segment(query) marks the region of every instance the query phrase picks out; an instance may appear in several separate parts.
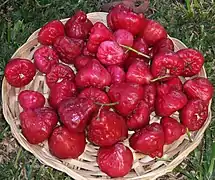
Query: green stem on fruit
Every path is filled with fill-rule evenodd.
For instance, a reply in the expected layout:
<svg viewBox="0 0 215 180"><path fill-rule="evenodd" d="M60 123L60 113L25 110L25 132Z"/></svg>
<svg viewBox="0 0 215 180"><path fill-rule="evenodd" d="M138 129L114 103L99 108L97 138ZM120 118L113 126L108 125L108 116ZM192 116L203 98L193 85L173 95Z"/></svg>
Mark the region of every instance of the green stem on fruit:
<svg viewBox="0 0 215 180"><path fill-rule="evenodd" d="M172 77L170 75L167 75L160 77L150 80L150 82L154 82L167 78Z"/></svg>
<svg viewBox="0 0 215 180"><path fill-rule="evenodd" d="M109 103L105 104L97 102L95 102L96 105L103 106L113 106L119 104L119 102Z"/></svg>
<svg viewBox="0 0 215 180"><path fill-rule="evenodd" d="M119 44L121 47L126 48L126 49L134 52L137 53L137 54L142 56L148 59L152 59L151 58L150 56L140 52L136 50L131 47L125 45Z"/></svg>
<svg viewBox="0 0 215 180"><path fill-rule="evenodd" d="M102 110L104 106L105 105L101 105L101 108L100 106L97 116L97 118L95 119L100 120L101 109Z"/></svg>
<svg viewBox="0 0 215 180"><path fill-rule="evenodd" d="M193 140L192 140L190 132L188 128L186 128L186 133L188 137L189 141L189 142L193 142Z"/></svg>

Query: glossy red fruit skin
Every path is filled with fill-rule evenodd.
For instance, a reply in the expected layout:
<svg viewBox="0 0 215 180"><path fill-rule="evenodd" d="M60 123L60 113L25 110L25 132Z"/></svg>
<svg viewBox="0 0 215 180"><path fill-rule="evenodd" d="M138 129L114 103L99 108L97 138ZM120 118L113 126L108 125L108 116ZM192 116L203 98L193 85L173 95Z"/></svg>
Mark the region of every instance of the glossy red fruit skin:
<svg viewBox="0 0 215 180"><path fill-rule="evenodd" d="M92 87L88 87L90 88L86 88L82 90L78 96L78 98L84 98L92 100L94 103L97 102L104 104L106 104L110 103L110 102L109 98L105 92L100 90L100 89ZM97 108L98 111L101 106L98 105ZM109 107L107 106L105 107L103 107L109 109Z"/></svg>
<svg viewBox="0 0 215 180"><path fill-rule="evenodd" d="M76 57L79 57L77 56L81 55L84 45L84 41L79 39L71 38L70 38L66 36L60 36L55 40L53 45L55 49L58 53L60 57L61 61L67 64L73 64Z"/></svg>
<svg viewBox="0 0 215 180"><path fill-rule="evenodd" d="M76 96L77 92L76 89L76 85L71 81L64 79L66 80L64 80L60 82L55 84L50 90L49 98L48 99L49 105L55 109L58 109L59 105L63 100L68 99L72 97Z"/></svg>
<svg viewBox="0 0 215 180"><path fill-rule="evenodd" d="M157 91L158 95L164 95L168 93L170 89L171 90L182 91L183 89L183 85L179 77L172 77L174 78L170 78L164 81L159 84L157 84Z"/></svg>
<svg viewBox="0 0 215 180"><path fill-rule="evenodd" d="M134 35L137 35L140 31L142 27L142 17L128 9L121 4L116 6L109 12L109 13L107 17L107 21L109 28L110 26L113 31L120 29L125 29Z"/></svg>
<svg viewBox="0 0 215 180"><path fill-rule="evenodd" d="M87 47L86 45L83 49L82 54L85 56L90 56L95 57L97 55L95 53L91 53L87 48Z"/></svg>
<svg viewBox="0 0 215 180"><path fill-rule="evenodd" d="M170 90L169 89L168 94L164 95L158 95L156 99L155 106L155 111L158 116L169 116L175 112L181 109L186 105L188 100L187 99L186 95L181 91L174 90Z"/></svg>
<svg viewBox="0 0 215 180"><path fill-rule="evenodd" d="M182 60L176 53L172 52L162 52L158 54L153 58L153 59L151 67L151 72L154 77L165 76L165 75L178 76L182 73L184 68L184 64Z"/></svg>
<svg viewBox="0 0 215 180"><path fill-rule="evenodd" d="M75 81L77 86L77 87L82 88L91 87L89 86L95 87L100 89L110 85L111 81L111 77L109 73L105 68L105 67L101 65L99 61L95 59L94 59L88 63L84 68L80 69L76 75Z"/></svg>
<svg viewBox="0 0 215 180"><path fill-rule="evenodd" d="M31 109L41 108L43 107L45 103L45 99L43 95L39 92L30 90L24 90L19 93L18 98L19 103L24 110Z"/></svg>
<svg viewBox="0 0 215 180"><path fill-rule="evenodd" d="M102 148L99 149L97 157L97 162L101 171L107 174L108 176L113 177L122 177L129 173L132 167L133 161L133 155L130 149L122 144L120 143L110 147Z"/></svg>
<svg viewBox="0 0 215 180"><path fill-rule="evenodd" d="M111 146L118 142L123 140L127 138L128 134L128 131L125 120L123 117L112 111L107 110L103 109L100 113L100 114L95 115L91 121L88 127L87 136L89 141L92 143L101 147L107 146Z"/></svg>
<svg viewBox="0 0 215 180"><path fill-rule="evenodd" d="M208 116L208 108L207 104L203 101L199 99L192 99L194 100L189 100L185 107L180 111L180 119L183 125L187 127L189 130L190 131L195 131L200 129L204 124Z"/></svg>
<svg viewBox="0 0 215 180"><path fill-rule="evenodd" d="M65 26L65 30L68 37L72 38L83 39L83 40L87 38L90 31L93 26L92 22L88 19L86 13L80 10L76 12L74 16L73 16L66 22Z"/></svg>
<svg viewBox="0 0 215 180"><path fill-rule="evenodd" d="M75 66L77 69L78 70L79 70L83 67L85 67L87 63L91 61L93 58L92 56L88 56L80 55L82 56L78 56L75 60Z"/></svg>
<svg viewBox="0 0 215 180"><path fill-rule="evenodd" d="M97 57L102 64L107 65L116 65L120 64L124 62L124 52L123 50L116 42L112 41L103 41L98 48Z"/></svg>
<svg viewBox="0 0 215 180"><path fill-rule="evenodd" d="M37 69L41 72L46 74L50 72L51 68L52 65L60 63L59 62L59 57L56 51L48 46L44 46L40 48L35 51L34 56L34 63Z"/></svg>
<svg viewBox="0 0 215 180"><path fill-rule="evenodd" d="M206 103L210 103L209 102L213 96L213 86L209 80L205 78L201 77L198 77L191 79L185 82L183 89L185 93L188 97L190 99L194 99L198 98L206 102Z"/></svg>
<svg viewBox="0 0 215 180"><path fill-rule="evenodd" d="M133 44L132 48L144 54L148 55L149 53L149 47L143 38L139 37L135 39ZM143 56L139 55L136 53L132 51L130 51L129 54L131 57L144 58Z"/></svg>
<svg viewBox="0 0 215 180"><path fill-rule="evenodd" d="M202 54L197 50L189 48L185 49L182 49L177 52L177 53L182 60L183 60L184 64L184 70L181 75L185 77L190 77L195 75L199 73L200 72L202 67L204 63L204 58Z"/></svg>
<svg viewBox="0 0 215 180"><path fill-rule="evenodd" d="M118 30L113 33L115 34L113 34L115 38L117 43L120 44L125 45L131 47L133 46L134 37L133 36L130 32L124 29L118 29Z"/></svg>
<svg viewBox="0 0 215 180"><path fill-rule="evenodd" d="M114 39L113 35L109 29L102 23L100 22L96 22L98 23L95 23L92 29L91 28L89 39L87 43L87 48L89 52L93 53L97 53L97 50L100 44L105 41L109 40L113 40Z"/></svg>
<svg viewBox="0 0 215 180"><path fill-rule="evenodd" d="M172 40L168 38L164 38L166 39L163 39L157 42L151 50L151 56L153 57L157 54L161 52L174 51L174 44Z"/></svg>
<svg viewBox="0 0 215 180"><path fill-rule="evenodd" d="M65 127L67 127L69 131L76 132L84 132L86 126L92 115L95 110L96 112L96 106L92 100L84 98L78 98L72 97L74 98L70 98L63 101L59 104L58 113L60 117L61 122L63 123Z"/></svg>
<svg viewBox="0 0 215 180"><path fill-rule="evenodd" d="M144 39L149 46L152 46L159 42L161 40L165 38L167 38L167 33L164 27L158 22L153 20L149 20L147 23L146 27L142 31L140 36Z"/></svg>
<svg viewBox="0 0 215 180"><path fill-rule="evenodd" d="M46 45L52 45L56 39L57 38L60 36L63 36L65 34L64 30L64 26L62 22L58 20L54 20L50 22L49 22L42 27L38 34L38 40L41 44Z"/></svg>
<svg viewBox="0 0 215 180"><path fill-rule="evenodd" d="M114 106L115 108L121 115L126 116L130 114L135 108L138 103L143 97L143 87L140 85L132 83L118 83L110 86L110 90L108 91L108 95L111 101L114 102L119 102L119 104Z"/></svg>
<svg viewBox="0 0 215 180"><path fill-rule="evenodd" d="M135 62L141 61L142 62L146 62L144 63L148 64L148 60L145 58L130 57L129 57L126 59L125 60L123 65L126 72L132 63L133 64Z"/></svg>
<svg viewBox="0 0 215 180"><path fill-rule="evenodd" d="M147 84L151 84L150 83L153 78L153 77L148 66L145 62L141 61L137 61L133 63L132 63L128 69L127 73L126 74L126 81L129 82L135 83L143 85Z"/></svg>
<svg viewBox="0 0 215 180"><path fill-rule="evenodd" d="M120 83L125 81L125 76L126 78L124 70L119 66L115 65L111 65L113 66L109 66L108 65L107 70L110 74L111 76L111 84Z"/></svg>
<svg viewBox="0 0 215 180"><path fill-rule="evenodd" d="M143 88L143 99L147 104L150 111L151 112L153 112L155 109L155 102L157 93L156 90L156 86L153 82L153 84L144 85Z"/></svg>
<svg viewBox="0 0 215 180"><path fill-rule="evenodd" d="M130 115L128 115L126 119L127 119L127 125L130 131L131 130L136 130L142 128L147 125L149 124L150 118L150 112L149 107L145 101L141 100L133 111Z"/></svg>
<svg viewBox="0 0 215 180"><path fill-rule="evenodd" d="M180 137L186 133L186 129L185 126L180 123L175 119L170 117L163 117L161 120L161 124L163 128L164 132L165 140L165 144L171 144L175 141L179 139Z"/></svg>
<svg viewBox="0 0 215 180"><path fill-rule="evenodd" d="M53 155L58 158L63 159L73 158L73 159L77 158L84 152L86 143L85 136L85 134L83 133L78 133L69 131L66 127L62 126L58 126L60 127L55 128L53 132L48 141L49 149L49 150L51 153Z"/></svg>
<svg viewBox="0 0 215 180"><path fill-rule="evenodd" d="M153 123L143 128L132 135L129 140L130 145L133 149L146 155L148 155L152 157L153 158L157 156L157 157L161 158L163 155L163 148L165 141L164 137L164 133L163 129L161 125L157 123Z"/></svg>
<svg viewBox="0 0 215 180"><path fill-rule="evenodd" d="M64 80L64 79L68 80L73 81L75 77L75 75L72 69L69 67L63 64L55 64L57 65L53 65L50 72L47 74L46 75L46 82L49 88L52 88L57 82L58 84L58 81L62 79Z"/></svg>
<svg viewBox="0 0 215 180"><path fill-rule="evenodd" d="M35 110L29 109L20 113L20 117L22 132L25 137L28 141L28 142L32 144L36 144L40 143L49 138L55 126L57 125L58 119L57 115L54 110L48 107L42 107L44 108L33 109Z"/></svg>
<svg viewBox="0 0 215 180"><path fill-rule="evenodd" d="M15 59L11 59L7 64L4 72L5 76L5 77L7 81L11 86L18 87L22 87L30 83L33 79L36 73L36 69L34 65L30 60L26 59L18 58L13 58Z"/></svg>

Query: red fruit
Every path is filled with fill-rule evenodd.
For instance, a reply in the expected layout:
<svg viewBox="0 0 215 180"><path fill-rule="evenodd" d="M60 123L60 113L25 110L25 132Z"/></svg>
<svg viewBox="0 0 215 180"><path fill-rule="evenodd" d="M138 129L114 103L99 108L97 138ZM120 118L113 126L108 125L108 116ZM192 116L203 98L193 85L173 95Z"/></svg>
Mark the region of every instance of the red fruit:
<svg viewBox="0 0 215 180"><path fill-rule="evenodd" d="M163 117L161 120L161 124L163 128L164 132L165 140L165 144L171 144L175 141L179 139L182 135L186 133L186 129L184 125L180 124L176 119L169 117Z"/></svg>
<svg viewBox="0 0 215 180"><path fill-rule="evenodd" d="M108 65L107 70L110 74L111 76L111 84L120 83L125 81L125 73L123 69L119 66L115 65L111 65L113 66L109 66Z"/></svg>
<svg viewBox="0 0 215 180"><path fill-rule="evenodd" d="M113 177L122 177L129 173L132 167L133 161L133 156L131 150L127 147L120 143L110 147L102 148L99 149L97 157L97 162L101 171L107 174L108 176Z"/></svg>
<svg viewBox="0 0 215 180"><path fill-rule="evenodd" d="M154 111L155 107L156 91L156 85L154 84L149 84L144 86L143 87L143 99L147 104L150 111L150 112Z"/></svg>
<svg viewBox="0 0 215 180"><path fill-rule="evenodd" d="M165 142L164 137L164 133L163 129L161 125L157 123L153 123L143 128L132 135L129 140L130 145L133 149L146 155L148 155L154 158L155 157L162 157L163 155L163 147Z"/></svg>
<svg viewBox="0 0 215 180"><path fill-rule="evenodd" d="M54 20L50 22L49 22L42 27L38 34L38 40L41 44L46 45L52 45L56 39L57 37L65 35L64 34L64 26L62 22L58 20Z"/></svg>
<svg viewBox="0 0 215 180"><path fill-rule="evenodd" d="M117 43L120 44L125 45L131 47L132 47L134 39L133 35L128 31L124 29L120 29L116 31L115 31L113 35L114 35L115 38Z"/></svg>
<svg viewBox="0 0 215 180"><path fill-rule="evenodd" d="M30 109L34 109L43 107L45 103L45 99L43 95L40 93L36 91L29 90L25 90L21 92L20 92L18 96L18 99L19 103L24 110Z"/></svg>
<svg viewBox="0 0 215 180"><path fill-rule="evenodd" d="M93 57L92 56L88 56L80 55L82 56L78 56L75 60L75 66L78 70L82 68L83 67L85 67L87 63L93 59Z"/></svg>
<svg viewBox="0 0 215 180"><path fill-rule="evenodd" d="M168 93L170 89L171 90L182 91L183 87L182 83L179 77L176 77L172 78L167 78L167 80L163 81L161 84L157 85L157 91L159 95L164 95Z"/></svg>
<svg viewBox="0 0 215 180"><path fill-rule="evenodd" d="M126 59L125 60L124 65L124 69L127 71L131 64L133 64L135 62L141 61L146 63L147 64L148 64L148 60L145 58L130 57Z"/></svg>
<svg viewBox="0 0 215 180"><path fill-rule="evenodd" d="M71 38L64 36L59 36L54 42L54 47L59 54L60 57L63 62L67 64L73 64L76 57L79 57L77 56L81 55L84 44L83 40L72 38Z"/></svg>
<svg viewBox="0 0 215 180"><path fill-rule="evenodd" d="M76 88L75 84L71 81L65 79L65 80L62 81L54 85L50 90L49 98L48 99L49 105L55 109L57 109L62 100L68 99L76 95Z"/></svg>
<svg viewBox="0 0 215 180"><path fill-rule="evenodd" d="M94 59L88 63L84 68L80 69L76 75L75 82L76 80L76 85L80 88L90 87L90 86L98 88L104 88L105 86L109 86L111 82L111 77L107 70L100 64L98 60Z"/></svg>
<svg viewBox="0 0 215 180"><path fill-rule="evenodd" d="M158 77L161 76L161 77L166 75L179 76L182 72L184 68L184 64L182 60L178 55L173 52L162 52L155 56L152 62L151 68L151 72L154 77Z"/></svg>
<svg viewBox="0 0 215 180"><path fill-rule="evenodd" d="M201 77L196 77L196 78L186 81L183 88L185 93L188 97L190 99L195 99L197 98L202 100L206 102L207 104L210 101L213 96L213 86L209 80L205 78Z"/></svg>
<svg viewBox="0 0 215 180"><path fill-rule="evenodd" d="M35 51L34 56L34 63L37 69L41 72L46 74L50 72L51 68L52 65L57 64L58 64L59 60L59 58L57 54L53 49L48 46L44 46L40 48Z"/></svg>
<svg viewBox="0 0 215 180"><path fill-rule="evenodd" d="M161 52L175 51L174 50L174 45L172 40L168 38L164 38L166 39L163 39L157 42L154 46L151 51L152 55L151 56L153 57L157 54Z"/></svg>
<svg viewBox="0 0 215 180"><path fill-rule="evenodd" d="M89 52L93 53L97 53L97 50L100 44L105 41L110 40L114 40L113 35L109 29L102 23L101 22L97 22L97 24L96 22L91 30L88 42L87 43L87 48Z"/></svg>
<svg viewBox="0 0 215 180"><path fill-rule="evenodd" d="M72 81L75 77L73 70L68 66L67 66L63 64L55 64L57 65L53 65L50 72L47 74L46 75L46 82L49 88L51 88L57 83L61 80L61 81L65 79L68 80Z"/></svg>
<svg viewBox="0 0 215 180"><path fill-rule="evenodd" d="M107 110L104 109L94 117L89 125L88 130L87 137L88 135L88 140L94 144L102 147L105 146L109 146L114 145L114 144L127 138L128 134L128 130L124 118L117 114L117 113Z"/></svg>
<svg viewBox="0 0 215 180"><path fill-rule="evenodd" d="M20 116L22 132L25 137L28 141L29 143L33 144L37 144L42 142L47 139L51 134L54 128L57 124L58 120L57 114L52 109L47 107L42 107L44 108L39 108L34 110L30 109L27 110L20 113Z"/></svg>
<svg viewBox="0 0 215 180"><path fill-rule="evenodd" d="M51 136L48 141L49 149L52 155L56 156L58 158L62 159L73 158L73 159L77 158L84 152L86 143L85 137L84 133L77 133L69 131L66 127L62 126L58 126L60 127L55 128Z"/></svg>
<svg viewBox="0 0 215 180"><path fill-rule="evenodd" d="M79 93L78 98L84 98L92 100L94 103L97 102L104 104L106 104L110 103L109 97L107 95L104 91L100 91L102 90L96 88L90 87L91 88L86 88L80 92L80 95ZM97 109L99 109L100 106L99 105Z"/></svg>
<svg viewBox="0 0 215 180"><path fill-rule="evenodd" d="M137 61L133 63L132 63L128 69L128 70L126 74L126 81L129 82L140 84L142 85L149 84L153 78L153 77L148 66L145 62L141 61Z"/></svg>
<svg viewBox="0 0 215 180"><path fill-rule="evenodd" d="M90 56L95 57L96 56L95 53L88 52L90 51L86 48L88 47L86 45L83 49L83 52L82 52L84 56Z"/></svg>
<svg viewBox="0 0 215 180"><path fill-rule="evenodd" d="M18 87L22 87L30 83L33 79L36 73L36 69L34 65L30 60L26 59L19 58L16 58L12 59L7 63L4 74L7 81L11 86Z"/></svg>
<svg viewBox="0 0 215 180"><path fill-rule="evenodd" d="M182 60L183 60L184 64L184 69L181 75L185 77L190 77L199 73L200 72L202 67L204 63L204 58L202 54L198 51L194 49L190 49L191 48L187 49L182 49L177 52L177 53Z"/></svg>
<svg viewBox="0 0 215 180"><path fill-rule="evenodd" d="M125 7L124 8L122 4L119 5L114 7L109 13L107 17L107 21L109 28L110 26L113 31L120 29L125 29L134 35L137 35L140 31L142 27L142 17L137 14L131 11Z"/></svg>
<svg viewBox="0 0 215 180"><path fill-rule="evenodd" d="M152 20L148 20L148 22L146 26L141 33L141 37L144 38L144 39L149 46L152 46L159 42L161 40L165 38L167 38L167 33L165 29L159 22Z"/></svg>
<svg viewBox="0 0 215 180"><path fill-rule="evenodd" d="M141 128L145 126L149 123L150 117L150 112L149 107L146 102L145 103L142 99L141 102L140 100L137 106L130 115L127 116L127 125L130 131L131 130L136 130Z"/></svg>
<svg viewBox="0 0 215 180"><path fill-rule="evenodd" d="M173 90L169 89L169 91L167 91L167 94L160 95L158 94L155 104L155 111L158 116L169 116L175 112L181 109L186 105L188 100L187 99L186 95L181 91Z"/></svg>
<svg viewBox="0 0 215 180"><path fill-rule="evenodd" d="M121 115L126 116L130 114L135 108L138 103L143 97L143 91L144 91L142 86L137 84L131 83L118 83L110 86L110 91L109 89L108 95L111 101L114 102L119 102L119 104L114 106L115 108Z"/></svg>
<svg viewBox="0 0 215 180"><path fill-rule="evenodd" d="M189 100L185 107L181 110L180 115L180 119L183 125L185 125L190 131L194 131L198 130L202 127L206 120L208 116L208 107L205 102L199 99L192 99L194 100Z"/></svg>
<svg viewBox="0 0 215 180"><path fill-rule="evenodd" d="M105 41L101 43L98 49L97 56L101 63L105 65L115 65L120 64L124 62L124 52L123 50L116 42L112 41Z"/></svg>
<svg viewBox="0 0 215 180"><path fill-rule="evenodd" d="M72 97L74 98L67 99L63 101L59 104L58 113L60 117L61 122L67 127L69 131L76 132L82 132L84 131L87 124L91 117L92 113L96 110L96 106L92 100L84 98L78 98Z"/></svg>
<svg viewBox="0 0 215 180"><path fill-rule="evenodd" d="M88 19L86 13L80 10L76 12L74 16L73 16L67 21L65 25L65 29L67 36L71 37L72 38L83 39L83 40L87 38L90 31L90 30L93 26L92 22Z"/></svg>
<svg viewBox="0 0 215 180"><path fill-rule="evenodd" d="M149 54L149 48L147 44L143 38L137 37L139 38L136 38L132 47L133 49L137 50L137 51L147 55ZM136 52L130 51L130 53L129 53L131 57L144 58L143 56L137 54Z"/></svg>

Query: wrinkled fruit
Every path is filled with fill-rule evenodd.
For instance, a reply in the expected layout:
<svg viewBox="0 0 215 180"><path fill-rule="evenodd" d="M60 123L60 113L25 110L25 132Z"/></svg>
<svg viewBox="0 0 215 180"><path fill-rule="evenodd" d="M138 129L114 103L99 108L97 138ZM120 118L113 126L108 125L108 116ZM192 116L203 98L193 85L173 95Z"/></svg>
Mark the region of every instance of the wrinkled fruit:
<svg viewBox="0 0 215 180"><path fill-rule="evenodd" d="M108 65L107 70L110 74L111 76L111 84L120 83L125 81L125 73L123 69L119 66L115 65L111 65L113 66L109 66Z"/></svg>
<svg viewBox="0 0 215 180"><path fill-rule="evenodd" d="M122 177L129 173L132 167L133 161L133 155L130 149L122 144L120 143L119 143L115 145L107 148L100 148L98 152L97 158L97 162L101 171L107 174L108 176L113 177Z"/></svg>
<svg viewBox="0 0 215 180"><path fill-rule="evenodd" d="M43 95L40 93L36 91L28 90L24 90L19 93L18 98L19 103L24 110L31 109L41 108L43 107L45 103L45 99Z"/></svg>
<svg viewBox="0 0 215 180"><path fill-rule="evenodd" d="M47 139L48 139L52 132L58 121L58 119L57 115L53 109L46 107L42 107L44 108L40 108L33 110L29 109L20 113L20 117L22 132L23 134L26 138L31 144L37 144L42 142Z"/></svg>
<svg viewBox="0 0 215 180"><path fill-rule="evenodd" d="M109 146L114 145L114 144L127 138L128 134L128 130L124 118L117 114L117 113L107 110L104 109L93 118L88 128L87 137L88 135L88 140L94 144L102 147L105 146Z"/></svg>
<svg viewBox="0 0 215 180"><path fill-rule="evenodd" d="M86 143L85 137L84 133L78 133L69 131L66 127L62 126L55 128L50 138L49 139L48 143L51 154L61 159L73 158L73 159L77 158L84 152Z"/></svg>
<svg viewBox="0 0 215 180"><path fill-rule="evenodd" d="M33 63L29 60L27 59L15 58L13 59L12 59L7 63L4 74L7 81L11 86L18 87L22 87L30 83L33 79L36 73L36 69Z"/></svg>

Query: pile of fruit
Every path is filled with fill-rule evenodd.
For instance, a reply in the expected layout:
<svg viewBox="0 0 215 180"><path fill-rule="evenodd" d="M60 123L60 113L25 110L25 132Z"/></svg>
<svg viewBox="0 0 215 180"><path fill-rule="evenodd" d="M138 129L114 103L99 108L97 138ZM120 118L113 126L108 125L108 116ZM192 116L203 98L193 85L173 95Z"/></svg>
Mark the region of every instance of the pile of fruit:
<svg viewBox="0 0 215 180"><path fill-rule="evenodd" d="M152 157L163 157L163 145L172 143L180 138L187 131L197 131L203 126L208 116L208 106L213 94L213 87L208 79L196 76L200 71L204 63L204 56L197 50L189 48L174 52L174 46L164 27L156 21L145 18L143 14L137 14L122 5L116 5L109 13L107 17L108 28L101 21L94 24L89 20L84 12L79 11L67 21L65 25L59 20L53 20L42 27L38 35L38 41L42 46L34 52L33 63L29 59L15 58L10 60L5 69L5 76L8 83L14 87L22 87L30 83L38 73L45 75L47 85L50 89L48 100L49 106L44 107L46 101L43 95L39 92L28 90L21 91L18 97L19 103L23 110L20 115L22 133L30 144L38 144L48 139L50 153L60 159L77 158L85 151L86 139L93 144L100 147L97 156L97 162L100 170L112 177L120 177L126 175L131 170L133 162L133 155L131 149ZM160 118L160 123L150 121L150 116L153 111ZM134 131L129 138L130 147L126 147L122 142L128 138L128 131ZM179 112L180 122L172 117L175 112ZM77 72L71 68L72 63L75 67Z"/></svg>

